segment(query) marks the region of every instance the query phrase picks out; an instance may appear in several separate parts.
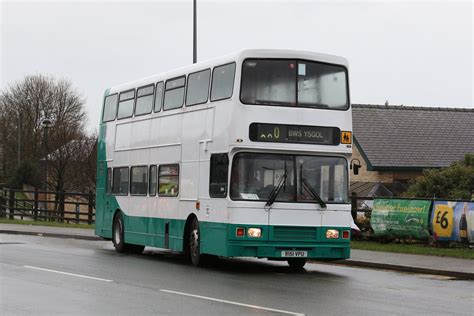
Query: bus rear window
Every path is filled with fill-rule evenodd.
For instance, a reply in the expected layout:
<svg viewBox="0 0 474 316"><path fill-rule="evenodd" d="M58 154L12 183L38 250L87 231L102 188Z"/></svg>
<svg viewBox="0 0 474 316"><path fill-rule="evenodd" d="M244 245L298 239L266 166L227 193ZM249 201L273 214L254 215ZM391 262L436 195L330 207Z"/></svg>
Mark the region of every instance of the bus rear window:
<svg viewBox="0 0 474 316"><path fill-rule="evenodd" d="M114 94L115 95L110 95L105 98L103 116L103 122L106 122L114 120L116 116L118 95Z"/></svg>

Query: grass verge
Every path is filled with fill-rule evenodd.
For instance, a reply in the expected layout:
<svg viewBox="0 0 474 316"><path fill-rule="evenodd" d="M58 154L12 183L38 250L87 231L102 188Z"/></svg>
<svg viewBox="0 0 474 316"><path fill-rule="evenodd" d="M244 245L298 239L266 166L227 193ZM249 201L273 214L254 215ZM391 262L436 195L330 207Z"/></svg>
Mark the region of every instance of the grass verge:
<svg viewBox="0 0 474 316"><path fill-rule="evenodd" d="M422 255L427 255L445 257L450 257L466 259L474 259L474 249L470 249L466 247L460 248L441 248L429 245L417 244L407 244L387 243L383 243L368 241L352 241L351 244L352 249L376 251L399 253Z"/></svg>
<svg viewBox="0 0 474 316"><path fill-rule="evenodd" d="M92 229L96 226L92 225L86 224L61 223L57 222L35 221L12 220L3 218L2 218L0 220L0 224L18 224L23 225L44 226L60 227L75 228L81 228Z"/></svg>

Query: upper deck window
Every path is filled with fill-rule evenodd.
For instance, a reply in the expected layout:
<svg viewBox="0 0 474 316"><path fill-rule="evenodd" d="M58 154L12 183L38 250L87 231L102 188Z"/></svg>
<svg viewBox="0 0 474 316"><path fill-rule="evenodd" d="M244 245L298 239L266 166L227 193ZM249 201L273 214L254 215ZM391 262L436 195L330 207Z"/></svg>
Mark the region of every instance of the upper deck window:
<svg viewBox="0 0 474 316"><path fill-rule="evenodd" d="M119 97L118 114L117 116L119 120L120 119L124 118L131 117L133 113L134 100L135 96L135 90L129 90L131 91L122 92Z"/></svg>
<svg viewBox="0 0 474 316"><path fill-rule="evenodd" d="M154 112L158 112L161 111L163 96L163 91L164 85L163 81L161 81L156 84L155 102L154 107Z"/></svg>
<svg viewBox="0 0 474 316"><path fill-rule="evenodd" d="M209 69L194 73L188 75L188 81L186 97L186 106L196 105L199 104L206 103L208 99L209 88L210 74L210 69Z"/></svg>
<svg viewBox="0 0 474 316"><path fill-rule="evenodd" d="M137 99L135 107L135 115L140 115L147 114L151 113L153 104L154 85L150 85L148 86L142 87L138 89L137 94Z"/></svg>
<svg viewBox="0 0 474 316"><path fill-rule="evenodd" d="M247 104L278 106L311 107L318 108L344 110L348 108L348 97L346 69L342 66L333 65L307 61L268 59L248 59L243 63L242 70L241 92L240 97L242 103Z"/></svg>
<svg viewBox="0 0 474 316"><path fill-rule="evenodd" d="M166 81L163 106L164 110L168 110L182 107L184 100L185 83L186 79L184 75L181 77L177 78Z"/></svg>
<svg viewBox="0 0 474 316"><path fill-rule="evenodd" d="M216 67L213 70L213 75L211 89L211 101L215 101L229 98L232 96L234 83L235 69L235 63L228 64Z"/></svg>
<svg viewBox="0 0 474 316"><path fill-rule="evenodd" d="M103 116L103 122L106 122L114 120L116 116L118 95L116 94L112 94L114 95L110 95L105 98Z"/></svg>

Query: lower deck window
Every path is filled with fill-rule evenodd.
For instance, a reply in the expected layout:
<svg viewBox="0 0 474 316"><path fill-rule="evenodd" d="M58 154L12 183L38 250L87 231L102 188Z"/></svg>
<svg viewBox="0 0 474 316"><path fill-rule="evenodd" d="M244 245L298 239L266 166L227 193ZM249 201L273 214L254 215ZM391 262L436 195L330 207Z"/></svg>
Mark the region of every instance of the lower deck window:
<svg viewBox="0 0 474 316"><path fill-rule="evenodd" d="M226 197L227 193L228 169L229 162L228 157L226 153L222 154L212 154L210 161L210 182L209 193L210 197L217 198Z"/></svg>
<svg viewBox="0 0 474 316"><path fill-rule="evenodd" d="M139 166L141 167L132 167L131 170L131 179L130 194L133 195L146 195L147 193L147 171L148 167L144 166L143 167Z"/></svg>
<svg viewBox="0 0 474 316"><path fill-rule="evenodd" d="M172 165L165 165L159 166L158 179L158 192L159 196L171 196L173 197L178 196L179 188L179 164L174 164Z"/></svg>
<svg viewBox="0 0 474 316"><path fill-rule="evenodd" d="M151 165L149 171L149 195L152 196L156 196L157 186L157 166L155 165Z"/></svg>
<svg viewBox="0 0 474 316"><path fill-rule="evenodd" d="M113 185L112 190L115 195L127 195L128 193L129 179L129 171L128 167L120 167L118 168L114 168L113 171Z"/></svg>

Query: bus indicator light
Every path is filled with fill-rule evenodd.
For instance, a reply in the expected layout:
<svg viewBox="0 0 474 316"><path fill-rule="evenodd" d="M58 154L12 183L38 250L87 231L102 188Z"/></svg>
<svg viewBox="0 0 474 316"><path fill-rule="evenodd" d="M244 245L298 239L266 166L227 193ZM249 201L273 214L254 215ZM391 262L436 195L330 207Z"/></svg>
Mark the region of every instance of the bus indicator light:
<svg viewBox="0 0 474 316"><path fill-rule="evenodd" d="M241 227L238 227L236 230L236 236L239 237L243 237L245 234L245 229Z"/></svg>
<svg viewBox="0 0 474 316"><path fill-rule="evenodd" d="M350 237L350 233L347 229L346 231L343 231L342 238L344 239L348 239Z"/></svg>

